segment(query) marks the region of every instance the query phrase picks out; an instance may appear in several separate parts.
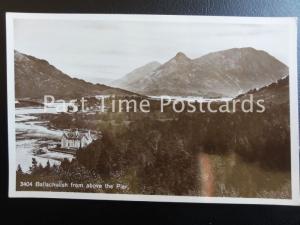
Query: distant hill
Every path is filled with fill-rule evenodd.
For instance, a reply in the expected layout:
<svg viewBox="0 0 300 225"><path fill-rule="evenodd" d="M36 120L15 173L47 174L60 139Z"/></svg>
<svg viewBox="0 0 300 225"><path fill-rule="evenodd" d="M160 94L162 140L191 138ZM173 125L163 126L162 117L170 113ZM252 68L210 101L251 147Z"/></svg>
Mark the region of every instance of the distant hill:
<svg viewBox="0 0 300 225"><path fill-rule="evenodd" d="M289 102L289 78L288 76L282 79L281 79L276 82L259 89L255 89L251 90L245 94L241 95L235 98L241 100L245 99L249 99L250 94L254 95L253 96L253 100L256 101L260 99L263 99L266 104L270 104L274 105L285 104L288 106Z"/></svg>
<svg viewBox="0 0 300 225"><path fill-rule="evenodd" d="M156 61L152 62L151 62L143 66L138 68L131 72L127 74L123 77L122 78L111 82L111 85L119 87L126 89L138 89L139 81L139 80L143 79L148 76L160 66L162 65L158 62L154 62Z"/></svg>
<svg viewBox="0 0 300 225"><path fill-rule="evenodd" d="M107 85L109 86L112 81L114 81L114 79L107 78L103 77L96 77L98 78L94 78L92 82L95 83L97 83Z"/></svg>
<svg viewBox="0 0 300 225"><path fill-rule="evenodd" d="M134 95L134 93L117 88L113 88L102 84L93 84L77 78L72 78L55 67L51 65L45 60L39 59L29 55L23 54L15 50L14 60L15 58L15 92L16 98L35 98L39 99L46 95L52 95L57 98L74 98L78 97L99 95L103 94L108 95Z"/></svg>
<svg viewBox="0 0 300 225"><path fill-rule="evenodd" d="M288 75L288 67L272 56L265 52L257 50L253 48L235 48L227 50L211 53L195 59L188 58L185 54L180 52L173 58L167 62L159 66L156 64L152 67L146 66L138 69L127 75L116 84L116 85L141 94L152 95L194 96L215 97L222 97L226 96L233 97L246 92L254 88L260 88L276 81ZM138 79L131 79L131 76L138 77Z"/></svg>

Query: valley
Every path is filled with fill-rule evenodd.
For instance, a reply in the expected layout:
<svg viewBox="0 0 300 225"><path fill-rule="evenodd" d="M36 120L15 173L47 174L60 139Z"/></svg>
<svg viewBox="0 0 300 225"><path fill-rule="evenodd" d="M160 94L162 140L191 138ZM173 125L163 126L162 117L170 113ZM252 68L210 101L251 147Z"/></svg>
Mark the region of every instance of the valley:
<svg viewBox="0 0 300 225"><path fill-rule="evenodd" d="M196 59L190 59L181 52L165 63L152 62L124 76L124 80L111 81L111 86L91 83L70 77L45 61L15 51L16 66L16 145L18 169L17 174L17 184L24 181L70 182L83 185L79 187L71 187L66 191L164 195L248 197L280 198L285 199L291 197L289 101L289 85L288 68L276 59L265 52L250 48L232 49L206 55ZM256 111L244 113L240 104L235 112L209 112L181 110L174 112L174 101L176 106L202 103L206 107L211 106L215 108L225 103L231 103L235 100L249 99L250 94L254 100L264 100L265 111L261 112ZM101 134L101 138L94 140L87 146L80 148L73 154L51 151L51 146L59 146L62 135L65 130L87 130ZM88 110L84 112L72 112L68 108L63 112L57 112L54 105L45 112L42 100L46 94L67 102L85 97ZM149 111L145 113L140 109L128 111L118 110L120 106L113 110L113 100L131 101L135 100L139 106L143 100L149 101ZM127 189L85 189L86 184L111 183L126 185ZM18 190L54 191L46 187L33 188L17 186ZM161 112L161 101L170 101ZM103 98L105 107L99 107ZM254 104L255 109L260 105Z"/></svg>

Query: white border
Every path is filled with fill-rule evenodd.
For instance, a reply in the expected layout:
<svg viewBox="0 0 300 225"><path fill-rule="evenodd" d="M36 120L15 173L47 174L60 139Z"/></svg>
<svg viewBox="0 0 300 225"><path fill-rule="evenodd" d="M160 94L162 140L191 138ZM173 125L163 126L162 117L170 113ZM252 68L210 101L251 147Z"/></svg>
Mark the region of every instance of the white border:
<svg viewBox="0 0 300 225"><path fill-rule="evenodd" d="M153 15L93 14L58 14L36 13L6 13L7 60L7 81L8 115L8 131L9 161L9 197L28 198L55 198L72 199L117 200L165 202L182 202L205 203L226 203L249 204L286 205L300 205L299 174L299 142L298 119L297 61L297 18L287 17L232 17L210 16L193 16ZM254 198L211 197L183 196L149 195L129 194L82 193L60 192L16 191L16 161L15 142L16 138L15 131L15 101L14 78L14 19L63 20L93 20L118 21L122 20L131 21L182 22L195 23L252 24L284 24L288 26L290 31L290 49L289 66L290 98L290 116L291 138L291 175L292 199L276 199Z"/></svg>

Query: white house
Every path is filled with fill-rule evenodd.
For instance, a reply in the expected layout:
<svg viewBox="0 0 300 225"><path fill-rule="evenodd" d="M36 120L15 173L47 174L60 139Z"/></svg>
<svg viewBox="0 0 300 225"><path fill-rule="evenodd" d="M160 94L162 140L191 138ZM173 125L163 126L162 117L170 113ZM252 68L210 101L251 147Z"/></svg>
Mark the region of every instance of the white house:
<svg viewBox="0 0 300 225"><path fill-rule="evenodd" d="M70 149L77 149L85 147L90 144L94 140L92 136L90 131L84 131L84 132L76 130L72 130L74 131L65 131L62 136L61 141L61 148Z"/></svg>

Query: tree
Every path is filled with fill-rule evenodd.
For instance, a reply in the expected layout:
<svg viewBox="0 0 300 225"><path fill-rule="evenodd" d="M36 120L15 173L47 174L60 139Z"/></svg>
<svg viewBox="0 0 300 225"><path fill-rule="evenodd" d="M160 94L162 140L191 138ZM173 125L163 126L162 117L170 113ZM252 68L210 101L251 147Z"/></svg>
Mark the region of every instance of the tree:
<svg viewBox="0 0 300 225"><path fill-rule="evenodd" d="M109 155L105 148L103 149L98 159L96 171L100 174L101 178L105 180L109 178L110 174L110 164Z"/></svg>
<svg viewBox="0 0 300 225"><path fill-rule="evenodd" d="M22 175L23 173L22 169L20 164L18 164L17 171L17 175Z"/></svg>
<svg viewBox="0 0 300 225"><path fill-rule="evenodd" d="M44 168L47 173L49 173L51 169L51 166L49 160L48 160L45 168Z"/></svg>
<svg viewBox="0 0 300 225"><path fill-rule="evenodd" d="M33 173L35 172L38 166L37 167L38 163L37 160L34 158L32 158L32 166L30 168L30 172Z"/></svg>
<svg viewBox="0 0 300 225"><path fill-rule="evenodd" d="M60 167L64 170L68 170L70 166L70 164L71 164L67 158L64 158L62 162L61 163Z"/></svg>

